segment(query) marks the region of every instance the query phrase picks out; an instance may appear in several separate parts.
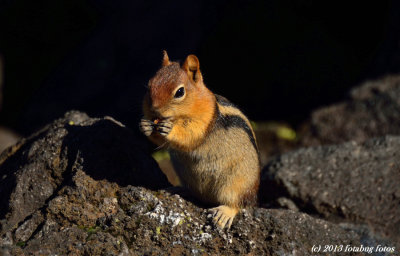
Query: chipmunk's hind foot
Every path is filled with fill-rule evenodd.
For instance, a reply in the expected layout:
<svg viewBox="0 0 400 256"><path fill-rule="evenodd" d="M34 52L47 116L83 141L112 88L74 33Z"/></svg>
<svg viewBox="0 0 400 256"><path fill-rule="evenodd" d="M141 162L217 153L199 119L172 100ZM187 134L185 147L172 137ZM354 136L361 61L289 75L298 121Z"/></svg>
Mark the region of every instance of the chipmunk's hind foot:
<svg viewBox="0 0 400 256"><path fill-rule="evenodd" d="M213 221L214 225L218 226L219 228L224 229L226 226L228 230L231 226L234 218L238 212L239 211L237 208L233 208L225 205L221 205L221 206L209 209L209 212L212 213Z"/></svg>

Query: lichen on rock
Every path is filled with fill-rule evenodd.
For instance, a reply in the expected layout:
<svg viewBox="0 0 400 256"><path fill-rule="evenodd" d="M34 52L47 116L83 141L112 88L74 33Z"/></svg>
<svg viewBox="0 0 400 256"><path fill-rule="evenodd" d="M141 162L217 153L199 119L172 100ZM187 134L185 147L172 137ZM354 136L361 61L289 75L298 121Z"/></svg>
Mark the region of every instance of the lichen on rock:
<svg viewBox="0 0 400 256"><path fill-rule="evenodd" d="M81 112L69 112L64 117L50 124L32 136L23 140L18 146L3 153L0 168L0 188L2 196L0 200L0 253L15 255L183 255L231 255L235 254L272 255L312 255L312 245L341 244L359 246L362 242L360 236L349 228L297 211L281 209L248 208L241 211L230 230L220 230L213 226L206 205L169 187L167 180L151 157L142 136L110 118L91 118ZM295 201L289 203L296 210ZM348 255L359 255L359 253L349 253ZM288 205L289 200L282 200Z"/></svg>

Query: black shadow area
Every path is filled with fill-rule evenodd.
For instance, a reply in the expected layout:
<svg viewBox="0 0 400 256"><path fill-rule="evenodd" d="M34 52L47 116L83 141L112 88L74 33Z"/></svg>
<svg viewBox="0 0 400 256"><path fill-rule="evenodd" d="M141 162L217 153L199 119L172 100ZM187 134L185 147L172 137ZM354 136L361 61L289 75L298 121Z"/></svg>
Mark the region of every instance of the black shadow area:
<svg viewBox="0 0 400 256"><path fill-rule="evenodd" d="M67 126L68 134L64 139L62 149L67 149L68 165L68 169L74 171L75 164L81 165L86 174L97 180L105 179L111 182L114 182L121 186L133 185L136 186L141 186L152 189L156 189L170 186L164 174L162 173L154 159L147 153L145 141L138 135L132 131L113 122L105 119L97 122L89 126Z"/></svg>

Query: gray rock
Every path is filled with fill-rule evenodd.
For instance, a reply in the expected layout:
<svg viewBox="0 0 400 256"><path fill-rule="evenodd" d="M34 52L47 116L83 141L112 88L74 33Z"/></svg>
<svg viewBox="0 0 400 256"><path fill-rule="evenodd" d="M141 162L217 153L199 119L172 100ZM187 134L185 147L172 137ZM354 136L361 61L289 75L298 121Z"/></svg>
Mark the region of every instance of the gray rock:
<svg viewBox="0 0 400 256"><path fill-rule="evenodd" d="M78 112L69 112L62 118L49 125L37 133L5 151L0 157L0 195L0 209L1 231L2 235L17 225L16 236L17 240L26 240L35 230L45 215L45 207L51 199L57 196L58 192L72 181L77 171L83 169L95 179L101 180L106 179L112 184L128 185L129 184L146 186L152 188L168 187L169 184L155 162L146 152L145 144L142 138L110 118L97 119L89 118L86 114Z"/></svg>
<svg viewBox="0 0 400 256"><path fill-rule="evenodd" d="M360 142L374 137L383 136L389 134L396 135L400 135L400 76L390 76L376 81L367 82L351 91L349 99L346 101L322 108L313 112L306 132L302 139L301 144L306 145L336 144L352 140Z"/></svg>
<svg viewBox="0 0 400 256"><path fill-rule="evenodd" d="M269 210L260 208L243 210L236 219L231 231L221 231L213 227L205 210L180 197L165 191L151 191L144 188L129 186L121 188L109 186L108 182L94 180L79 170L73 184L60 191L59 195L50 201L46 209L47 214L46 219L31 238L23 243L6 247L13 255L24 254L66 255L70 254L81 255L217 255L251 254L256 255L313 255L312 247L321 245L322 251L325 245L339 244L360 247L360 238L355 232L346 230L337 225L315 218L303 213L299 213L288 210ZM363 255L356 253L350 253L347 255ZM92 187L93 191L86 188Z"/></svg>
<svg viewBox="0 0 400 256"><path fill-rule="evenodd" d="M243 210L234 221L232 229L228 231L216 229L212 224L205 205L196 205L177 194L170 193L173 189L152 191L168 185L155 163L142 147L142 139L110 118L95 119L78 112L70 112L41 131L4 152L0 158L1 217L0 238L0 254L5 255L209 255L232 255L236 254L265 255L315 255L311 249L315 248L323 250L326 245L346 245L359 248L361 238L357 233L321 219L315 218L307 214L289 210L256 208ZM350 252L345 255L363 255L358 252Z"/></svg>
<svg viewBox="0 0 400 256"><path fill-rule="evenodd" d="M392 136L381 137L362 143L350 142L336 146L324 146L302 149L280 156L263 169L263 186L273 184L281 191L298 204L301 210L318 215L333 221L341 221L366 224L375 234L399 243L400 239L400 137Z"/></svg>

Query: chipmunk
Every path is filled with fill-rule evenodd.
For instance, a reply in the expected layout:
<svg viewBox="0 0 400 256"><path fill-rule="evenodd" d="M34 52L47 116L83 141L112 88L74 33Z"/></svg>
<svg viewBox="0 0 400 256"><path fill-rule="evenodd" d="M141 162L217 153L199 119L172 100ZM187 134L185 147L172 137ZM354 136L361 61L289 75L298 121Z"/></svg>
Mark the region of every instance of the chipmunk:
<svg viewBox="0 0 400 256"><path fill-rule="evenodd" d="M148 84L148 93L144 96L143 107L144 116L140 123L140 129L149 139L158 145L167 147L170 154L173 165L182 185L188 189L201 201L218 206L209 210L212 214L214 224L222 228L226 227L230 228L234 218L241 208L255 203L260 180L260 165L258 151L254 133L248 120L242 112L225 98L211 92L205 85L199 67L199 59L194 55L188 55L182 66L178 63L170 61L166 51L164 51L162 66Z"/></svg>

